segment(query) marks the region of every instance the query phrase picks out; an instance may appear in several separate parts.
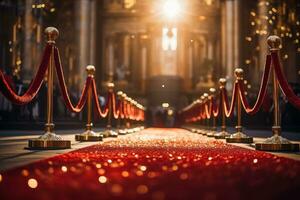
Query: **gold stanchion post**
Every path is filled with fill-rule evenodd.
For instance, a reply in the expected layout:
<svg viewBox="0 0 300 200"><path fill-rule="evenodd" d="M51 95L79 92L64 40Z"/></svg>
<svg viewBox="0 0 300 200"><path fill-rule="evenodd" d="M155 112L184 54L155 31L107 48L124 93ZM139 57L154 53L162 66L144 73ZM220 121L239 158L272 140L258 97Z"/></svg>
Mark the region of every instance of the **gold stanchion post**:
<svg viewBox="0 0 300 200"><path fill-rule="evenodd" d="M201 131L201 130L197 128L194 128L194 126L190 129L189 130L194 133L199 133L200 135ZM198 99L194 101L193 104L197 105L198 103L198 105L202 103L202 100ZM199 122L199 126L200 124L202 122Z"/></svg>
<svg viewBox="0 0 300 200"><path fill-rule="evenodd" d="M222 110L219 112L222 112L222 120L221 131L216 133L215 136L216 139L225 139L225 138L230 136L231 135L227 132L226 123L226 118L224 104L224 99L222 95L221 97L220 102ZM220 78L219 80L220 90L223 90L226 86L227 80L224 78Z"/></svg>
<svg viewBox="0 0 300 200"><path fill-rule="evenodd" d="M122 129L119 130L119 134L122 135L126 135L128 133L127 124L127 117L124 112L124 119L123 119L121 124L122 128ZM121 95L122 100L124 104L123 105L125 106L125 102L127 101L127 97L126 93L122 92L124 93ZM126 109L125 107L123 108Z"/></svg>
<svg viewBox="0 0 300 200"><path fill-rule="evenodd" d="M93 125L92 120L92 87L90 87L88 88L87 105L87 118L86 131L81 134L75 135L75 140L84 142L85 141L102 141L103 137L102 135L97 133L92 130ZM90 77L94 78L95 71L95 67L93 65L89 65L86 67L87 75Z"/></svg>
<svg viewBox="0 0 300 200"><path fill-rule="evenodd" d="M253 137L250 137L243 133L242 128L243 128L241 122L242 109L241 100L239 95L237 92L236 96L237 100L237 120L236 133L233 134L226 138L226 142L231 143L253 143ZM243 69L239 68L238 67L235 71L236 81L241 80L243 80Z"/></svg>
<svg viewBox="0 0 300 200"><path fill-rule="evenodd" d="M124 114L124 118L123 119L120 117L119 116L118 123L118 134L121 135L125 135L127 134L127 130L125 126L126 122L125 115L125 113L122 113ZM121 102L122 100L123 107L124 105L125 98L128 96L124 93L125 92L120 91L117 94L120 100ZM124 111L124 107L123 108Z"/></svg>
<svg viewBox="0 0 300 200"><path fill-rule="evenodd" d="M101 134L105 137L117 137L118 135L118 133L116 131L112 130L112 125L113 109L113 102L111 98L108 105L109 112L108 110L107 123L106 130L101 133L99 134ZM108 93L113 93L114 91L114 83L110 82L109 81L106 85L107 87Z"/></svg>
<svg viewBox="0 0 300 200"><path fill-rule="evenodd" d="M271 151L299 151L299 144L296 144L291 142L287 139L282 137L281 134L281 124L279 102L279 86L277 78L275 73L275 69L273 67L273 90L274 112L274 124L272 128L273 136L267 139L261 143L256 143L255 146L256 150ZM277 36L270 36L267 40L271 53L274 53L279 54L280 47L281 43L281 39Z"/></svg>
<svg viewBox="0 0 300 200"><path fill-rule="evenodd" d="M125 121L125 125L126 127L127 133L133 133L131 126L131 121L130 116L128 116ZM127 95L125 99L127 103L125 104L131 104L131 100L133 100L129 97Z"/></svg>
<svg viewBox="0 0 300 200"><path fill-rule="evenodd" d="M212 126L210 130L207 134L208 137L214 137L214 136L216 133L217 128L216 125L216 117L213 116L213 112L212 110L211 116ZM214 88L210 88L209 91L210 93L209 100L213 100L215 97L216 89Z"/></svg>
<svg viewBox="0 0 300 200"><path fill-rule="evenodd" d="M134 131L132 127L132 122L133 120L128 117L128 120L127 118L126 123L127 133L133 133ZM133 104L133 99L129 97L126 98L128 104L130 104L130 108Z"/></svg>
<svg viewBox="0 0 300 200"><path fill-rule="evenodd" d="M201 127L200 125L201 129L196 129L196 132L199 134L204 134L205 130L204 131L206 120L207 119L201 119ZM200 100L200 105L202 106L204 104L205 98L203 95L201 95Z"/></svg>
<svg viewBox="0 0 300 200"><path fill-rule="evenodd" d="M210 119L206 118L204 124L204 128L201 133L203 134L201 135L206 135L209 131L209 120ZM208 100L209 95L207 94L209 93L204 93L203 96L203 104L205 105ZM202 108L205 109L205 107Z"/></svg>
<svg viewBox="0 0 300 200"><path fill-rule="evenodd" d="M53 112L53 87L54 65L54 46L53 44L48 68L47 87L47 120L45 126L45 134L36 139L30 140L29 141L28 148L31 149L63 149L70 148L71 146L71 141L69 140L63 140L62 137L54 133ZM57 39L59 35L59 31L55 28L53 27L49 27L45 29L45 33L47 37L47 43L50 43L55 44L55 40Z"/></svg>
<svg viewBox="0 0 300 200"><path fill-rule="evenodd" d="M122 123L121 114L117 120L117 129L120 130L121 128ZM117 98L118 96L119 101L123 101L122 94L124 93L122 91L118 91L117 94Z"/></svg>

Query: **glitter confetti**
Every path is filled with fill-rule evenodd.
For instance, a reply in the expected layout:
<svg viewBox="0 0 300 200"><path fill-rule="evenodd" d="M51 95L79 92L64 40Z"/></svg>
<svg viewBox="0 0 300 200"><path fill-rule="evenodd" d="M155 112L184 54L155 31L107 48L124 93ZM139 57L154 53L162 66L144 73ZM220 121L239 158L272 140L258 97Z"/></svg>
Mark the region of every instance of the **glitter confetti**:
<svg viewBox="0 0 300 200"><path fill-rule="evenodd" d="M268 153L246 149L228 144L222 141L209 138L181 129L155 129L146 129L141 132L123 136L113 140L109 140L87 147L14 169L2 172L0 178L0 199L37 199L41 200L54 199L72 200L76 197L83 199L120 199L125 200L132 199L171 200L194 199L255 199L258 194L261 199L277 199L283 197L287 200L297 194L300 183L300 162L293 160L276 156ZM17 188L19 192L11 192ZM46 190L48 195L43 195Z"/></svg>
<svg viewBox="0 0 300 200"><path fill-rule="evenodd" d="M37 188L38 184L37 180L32 178L28 180L28 186L33 189Z"/></svg>

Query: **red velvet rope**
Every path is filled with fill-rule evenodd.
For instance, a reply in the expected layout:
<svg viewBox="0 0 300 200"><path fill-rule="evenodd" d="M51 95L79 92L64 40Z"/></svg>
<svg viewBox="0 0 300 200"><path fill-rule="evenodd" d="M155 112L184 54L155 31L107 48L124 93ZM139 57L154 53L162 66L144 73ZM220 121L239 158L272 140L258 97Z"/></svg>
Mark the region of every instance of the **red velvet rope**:
<svg viewBox="0 0 300 200"><path fill-rule="evenodd" d="M300 98L295 94L293 90L290 86L283 72L282 71L279 59L278 54L277 52L273 52L271 53L272 59L272 61L279 85L280 85L281 89L291 104L298 109L300 109Z"/></svg>
<svg viewBox="0 0 300 200"><path fill-rule="evenodd" d="M113 115L115 119L118 119L120 114L120 106L119 101L117 106L115 94L112 92L110 94L111 98L110 98L112 101L112 107Z"/></svg>
<svg viewBox="0 0 300 200"><path fill-rule="evenodd" d="M120 118L123 119L125 118L124 111L124 102L121 98L120 100L120 104L119 108L120 114Z"/></svg>
<svg viewBox="0 0 300 200"><path fill-rule="evenodd" d="M238 86L236 81L233 88L232 98L231 100L230 109L229 107L229 103L228 98L227 91L224 87L222 90L222 93L224 109L226 117L230 117L231 116L233 112L236 99L238 90Z"/></svg>
<svg viewBox="0 0 300 200"><path fill-rule="evenodd" d="M97 91L96 86L95 80L93 78L92 83L92 89L94 102L96 111L98 115L99 116L103 118L104 118L108 115L109 109L109 104L110 98L108 94L107 101L107 102L105 106L104 105L104 109L102 109L99 103Z"/></svg>
<svg viewBox="0 0 300 200"><path fill-rule="evenodd" d="M206 110L205 109L205 105L206 104L202 103L201 108L201 118L203 119L207 119Z"/></svg>
<svg viewBox="0 0 300 200"><path fill-rule="evenodd" d="M61 91L66 107L72 112L78 113L81 112L84 106L87 99L87 95L89 87L91 87L91 77L87 77L86 83L85 84L82 90L80 98L76 106L73 106L68 93L65 81L59 52L58 48L55 48L54 53L54 58L56 69L57 75L59 82Z"/></svg>
<svg viewBox="0 0 300 200"><path fill-rule="evenodd" d="M265 96L267 91L267 87L269 78L271 62L271 56L269 55L267 55L267 57L265 65L264 74L263 74L259 92L255 103L253 107L250 107L250 106L247 99L245 94L245 90L243 80L238 80L239 96L241 100L243 107L247 114L253 115L257 113L262 105L264 101Z"/></svg>
<svg viewBox="0 0 300 200"><path fill-rule="evenodd" d="M127 102L125 99L123 102L123 108L124 118L127 119L128 119L128 113L127 106Z"/></svg>
<svg viewBox="0 0 300 200"><path fill-rule="evenodd" d="M50 59L52 47L54 47L52 44L48 43L45 48L43 55L42 60L35 77L32 81L28 89L24 94L20 96L15 93L9 82L5 77L3 73L0 70L0 90L3 95L10 101L14 104L21 105L27 104L33 100L39 91L44 79L48 66Z"/></svg>
<svg viewBox="0 0 300 200"><path fill-rule="evenodd" d="M219 103L217 103L217 99L221 99L220 98L222 94L221 93L220 91L219 96L219 98L213 98L212 101L212 112L214 117L218 117L220 112L218 111L220 111L221 101L219 100Z"/></svg>
<svg viewBox="0 0 300 200"><path fill-rule="evenodd" d="M205 108L206 118L209 119L211 118L212 109L212 105L211 98L209 101L205 103Z"/></svg>
<svg viewBox="0 0 300 200"><path fill-rule="evenodd" d="M195 110L195 114L198 120L201 120L202 116L201 118L201 105L199 102L196 106Z"/></svg>
<svg viewBox="0 0 300 200"><path fill-rule="evenodd" d="M131 103L129 102L127 102L127 108L128 118L131 119L132 119L132 114Z"/></svg>

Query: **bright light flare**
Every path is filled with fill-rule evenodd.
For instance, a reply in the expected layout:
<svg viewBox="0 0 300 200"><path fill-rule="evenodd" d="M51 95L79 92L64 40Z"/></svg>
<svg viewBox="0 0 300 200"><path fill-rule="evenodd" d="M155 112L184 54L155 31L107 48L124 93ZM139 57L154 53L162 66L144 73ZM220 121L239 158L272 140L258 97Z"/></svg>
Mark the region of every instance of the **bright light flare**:
<svg viewBox="0 0 300 200"><path fill-rule="evenodd" d="M178 1L176 0L168 0L164 3L163 8L163 12L166 17L170 19L173 19L177 17L180 12L180 5Z"/></svg>
<svg viewBox="0 0 300 200"><path fill-rule="evenodd" d="M171 51L175 51L177 48L177 28L170 28L164 27L162 30L162 47L164 51L171 50ZM171 34L171 38L170 36L169 34Z"/></svg>
<svg viewBox="0 0 300 200"><path fill-rule="evenodd" d="M168 108L169 107L169 103L162 103L162 107L164 108Z"/></svg>

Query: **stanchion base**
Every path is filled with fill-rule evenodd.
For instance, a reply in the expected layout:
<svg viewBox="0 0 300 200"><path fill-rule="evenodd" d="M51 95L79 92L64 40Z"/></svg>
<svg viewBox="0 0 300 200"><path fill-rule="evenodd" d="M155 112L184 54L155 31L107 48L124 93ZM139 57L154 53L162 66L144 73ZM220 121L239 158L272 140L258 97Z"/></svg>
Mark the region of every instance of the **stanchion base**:
<svg viewBox="0 0 300 200"><path fill-rule="evenodd" d="M208 132L205 130L201 130L201 131L200 135L201 134L204 136L206 136Z"/></svg>
<svg viewBox="0 0 300 200"><path fill-rule="evenodd" d="M253 143L253 139L252 137L248 137L236 138L226 137L226 142L229 143L244 143L249 144Z"/></svg>
<svg viewBox="0 0 300 200"><path fill-rule="evenodd" d="M230 134L228 132L224 131L220 132L219 132L214 135L215 139L226 139L226 137L230 137Z"/></svg>
<svg viewBox="0 0 300 200"><path fill-rule="evenodd" d="M131 129L127 129L127 133L129 134L134 133L134 131L131 127Z"/></svg>
<svg viewBox="0 0 300 200"><path fill-rule="evenodd" d="M102 135L103 135L104 138L109 137L118 137L118 133L112 130L104 130L106 131L99 133Z"/></svg>
<svg viewBox="0 0 300 200"><path fill-rule="evenodd" d="M214 137L215 133L215 131L210 131L205 135L208 137Z"/></svg>
<svg viewBox="0 0 300 200"><path fill-rule="evenodd" d="M94 142L98 141L102 141L103 140L103 136L101 135L85 135L81 134L79 135L75 135L75 140L78 141L83 142L96 141Z"/></svg>
<svg viewBox="0 0 300 200"><path fill-rule="evenodd" d="M276 134L271 137L266 139L266 140L261 143L256 143L255 146L256 150L269 151L279 151L292 152L299 151L299 144L293 143L291 142L287 139L277 134Z"/></svg>
<svg viewBox="0 0 300 200"><path fill-rule="evenodd" d="M255 144L255 148L256 150L265 151L276 151L293 152L298 152L299 150L299 144L292 143L288 144L273 144L261 143L257 143Z"/></svg>
<svg viewBox="0 0 300 200"><path fill-rule="evenodd" d="M127 129L120 129L119 131L118 129L118 134L121 135L126 135L127 133Z"/></svg>
<svg viewBox="0 0 300 200"><path fill-rule="evenodd" d="M63 149L67 149L71 148L71 141L67 140L49 140L33 139L28 141L28 149L37 150L46 150Z"/></svg>

